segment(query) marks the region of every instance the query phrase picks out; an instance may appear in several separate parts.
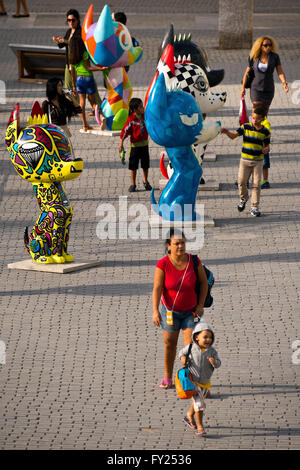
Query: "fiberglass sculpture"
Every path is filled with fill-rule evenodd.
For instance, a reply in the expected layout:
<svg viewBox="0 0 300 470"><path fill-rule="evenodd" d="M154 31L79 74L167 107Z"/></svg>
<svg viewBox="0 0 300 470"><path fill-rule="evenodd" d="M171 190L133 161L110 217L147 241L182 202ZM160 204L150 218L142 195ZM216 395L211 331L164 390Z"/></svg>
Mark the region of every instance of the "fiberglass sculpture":
<svg viewBox="0 0 300 470"><path fill-rule="evenodd" d="M70 227L73 211L61 182L77 178L83 170L83 160L79 158L75 159L71 143L61 127L48 123L48 118L43 113L39 104L35 102L27 125L21 129L19 114L19 104L16 104L12 112L8 123L5 140L12 164L20 177L33 184L34 193L40 208L40 213L31 233L28 235L28 228L25 229L24 238L25 247L32 257L33 261L40 263L64 263L73 261L73 256L68 253L68 246Z"/></svg>
<svg viewBox="0 0 300 470"><path fill-rule="evenodd" d="M182 90L190 94L196 99L202 114L203 120L210 113L214 112L221 108L226 103L227 94L225 91L215 93L211 91L212 87L218 85L224 77L224 69L211 70L209 67L206 52L191 40L191 34L184 34L174 35L173 26L170 24L170 28L164 39L160 50L163 51L168 44L174 40L174 50L175 76ZM194 144L193 148L201 166L202 164L207 144L208 143ZM165 169L163 156L161 159L161 166L162 174L168 179L173 171L170 164ZM159 69L156 73L159 74ZM200 179L203 183L203 178ZM160 60L158 65L160 66Z"/></svg>
<svg viewBox="0 0 300 470"><path fill-rule="evenodd" d="M198 142L207 142L216 137L221 130L221 122L204 123L199 106L192 95L181 90L175 76L174 50L171 40L163 52L158 69L160 73L154 77L147 93L145 103L145 120L148 132L153 141L160 145L165 147L173 169L173 173L163 191L157 204L154 195L154 189L151 193L151 201L155 211L165 220L174 221L196 220L197 216L195 209L195 202L199 183L202 173L202 169L191 146Z"/></svg>
<svg viewBox="0 0 300 470"><path fill-rule="evenodd" d="M93 23L93 5L92 3L85 17L82 27L82 38L85 44L86 48L93 63L99 66L108 67L108 69L103 71L107 91L107 95L101 106L102 112L106 119L108 130L121 130L126 122L128 116L129 104L132 94L132 86L124 67L129 66L141 59L143 50L140 46L133 47L131 35L126 26L112 19L109 7L105 5L101 13L97 23Z"/></svg>

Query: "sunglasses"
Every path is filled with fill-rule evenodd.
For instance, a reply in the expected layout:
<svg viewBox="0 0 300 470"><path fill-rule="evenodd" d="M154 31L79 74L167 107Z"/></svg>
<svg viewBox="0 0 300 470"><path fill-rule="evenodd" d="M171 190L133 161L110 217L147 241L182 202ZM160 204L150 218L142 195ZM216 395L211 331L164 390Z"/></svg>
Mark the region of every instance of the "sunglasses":
<svg viewBox="0 0 300 470"><path fill-rule="evenodd" d="M272 44L268 43L266 44L262 44L263 47L272 47Z"/></svg>
<svg viewBox="0 0 300 470"><path fill-rule="evenodd" d="M68 17L67 22L72 22L73 24L76 20L77 22L76 18L69 18Z"/></svg>

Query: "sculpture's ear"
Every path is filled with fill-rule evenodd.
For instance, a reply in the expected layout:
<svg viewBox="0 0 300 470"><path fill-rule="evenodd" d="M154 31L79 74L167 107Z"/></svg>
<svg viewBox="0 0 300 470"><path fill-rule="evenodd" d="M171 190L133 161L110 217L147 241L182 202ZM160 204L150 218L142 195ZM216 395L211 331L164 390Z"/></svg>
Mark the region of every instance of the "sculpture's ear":
<svg viewBox="0 0 300 470"><path fill-rule="evenodd" d="M167 65L174 76L175 76L175 72L174 51L174 34L173 25L170 25L170 29L168 35L168 42L165 47L162 54L160 59L160 63L163 63ZM159 70L159 66L158 64L158 68Z"/></svg>
<svg viewBox="0 0 300 470"><path fill-rule="evenodd" d="M27 123L28 125L47 124L48 122L48 118L47 114L43 114L43 111L38 101L35 101L32 107L31 114L28 118Z"/></svg>
<svg viewBox="0 0 300 470"><path fill-rule="evenodd" d="M161 51L163 52L167 45L170 44L173 46L174 44L174 28L172 24L171 24L168 31L165 36L162 43L161 47Z"/></svg>
<svg viewBox="0 0 300 470"><path fill-rule="evenodd" d="M165 81L164 74L160 74L157 79L156 83L155 83L148 100L147 107L147 111L149 111L159 120L163 119L163 116L167 110L167 93Z"/></svg>
<svg viewBox="0 0 300 470"><path fill-rule="evenodd" d="M94 31L94 36L96 43L100 43L113 36L114 36L114 26L110 10L108 6L109 5L105 5L101 13Z"/></svg>
<svg viewBox="0 0 300 470"><path fill-rule="evenodd" d="M14 137L13 140L14 143L17 139L20 131L20 126L19 107L19 103L17 103L12 111L7 125L6 138L5 137L7 147L10 147L12 142L12 137Z"/></svg>
<svg viewBox="0 0 300 470"><path fill-rule="evenodd" d="M168 42L165 47L159 61L156 72L151 82L146 94L144 106L146 110L146 108L148 101L150 95L160 74L165 74L165 78L167 81L168 88L171 86L172 82L175 78L175 73L174 50L174 34L173 25L170 25L170 30L168 34Z"/></svg>
<svg viewBox="0 0 300 470"><path fill-rule="evenodd" d="M91 4L87 12L82 25L82 38L84 42L86 39L89 28L92 26L93 22L93 4Z"/></svg>
<svg viewBox="0 0 300 470"><path fill-rule="evenodd" d="M206 72L210 87L213 87L217 85L223 80L225 72L224 69L218 69L216 70L210 70Z"/></svg>

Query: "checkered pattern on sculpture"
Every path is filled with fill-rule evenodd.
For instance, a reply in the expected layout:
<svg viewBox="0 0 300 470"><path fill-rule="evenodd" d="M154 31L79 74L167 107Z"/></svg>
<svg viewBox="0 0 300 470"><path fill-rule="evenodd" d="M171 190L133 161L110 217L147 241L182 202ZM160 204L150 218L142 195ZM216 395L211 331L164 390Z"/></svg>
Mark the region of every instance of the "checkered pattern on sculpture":
<svg viewBox="0 0 300 470"><path fill-rule="evenodd" d="M190 63L175 63L175 76L182 90L192 94L196 100L201 110L202 114L213 112L225 104L227 94L226 92L218 93L211 93L209 83L205 72L198 65Z"/></svg>

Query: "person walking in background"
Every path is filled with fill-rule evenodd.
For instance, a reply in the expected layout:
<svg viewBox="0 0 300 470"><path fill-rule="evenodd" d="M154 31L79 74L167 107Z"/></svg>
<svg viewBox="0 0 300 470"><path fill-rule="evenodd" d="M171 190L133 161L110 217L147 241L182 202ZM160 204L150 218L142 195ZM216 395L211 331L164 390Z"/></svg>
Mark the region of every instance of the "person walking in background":
<svg viewBox="0 0 300 470"><path fill-rule="evenodd" d="M275 90L273 73L275 69L283 85L285 92L289 91L288 86L278 53L278 46L276 40L269 35L265 35L258 38L253 44L248 61L248 65L244 74L242 84L241 96L245 95L246 91L245 87L247 78L247 74L252 72L254 77L250 87L250 98L254 108L259 105L264 105L266 111L265 118L267 118L268 112L274 96ZM262 189L270 187L268 176L270 165L270 158L268 153L264 154L263 175L263 180L261 184ZM266 119L264 126L270 128L270 123Z"/></svg>
<svg viewBox="0 0 300 470"><path fill-rule="evenodd" d="M196 430L196 434L205 438L207 434L203 426L203 420L204 410L206 409L205 398L207 390L210 388L210 380L215 368L218 368L222 365L217 352L212 346L214 342L214 333L211 327L202 320L194 328L192 336L193 343L189 357L190 359L188 367L191 373L192 379L195 386L195 392L192 398L192 404L188 411L186 416L183 420L191 429ZM179 351L178 356L184 366L189 348L189 344Z"/></svg>
<svg viewBox="0 0 300 470"><path fill-rule="evenodd" d="M138 98L131 98L129 105L129 116L121 132L120 137L119 152L121 153L124 148L123 145L124 140L130 135L130 143L129 166L131 173L131 184L129 188L129 192L133 192L136 191L136 178L139 165L139 161L141 161L141 166L143 170L143 184L146 191L153 189L148 181L148 174L150 163L148 140L148 134L145 123L144 116L144 109L142 100Z"/></svg>
<svg viewBox="0 0 300 470"><path fill-rule="evenodd" d="M30 15L27 7L26 0L17 0L16 5L16 14L12 16L15 18L20 18L29 17ZM22 5L24 12L24 14L20 14L21 8Z"/></svg>
<svg viewBox="0 0 300 470"><path fill-rule="evenodd" d="M195 325L204 312L204 304L208 289L208 284L206 274L199 258L198 259L198 274L200 286L200 291L199 300L197 304L197 295L195 290L196 276L193 265L192 256L186 252L185 237L184 232L171 228L166 243L167 255L158 261L154 275L154 281L152 297L153 311L153 321L154 325L163 329L164 348L164 376L160 383L161 388L168 389L172 387L172 377L178 339L180 330L182 330L184 345L191 343L193 330ZM159 312L160 300L162 305Z"/></svg>
<svg viewBox="0 0 300 470"><path fill-rule="evenodd" d="M221 128L221 133L226 134L230 139L234 139L239 136L243 136L243 145L241 155L238 179L238 184L240 196L240 201L237 207L239 212L244 211L248 198L248 193L247 182L253 172L252 194L251 201L251 215L257 217L261 215L259 210L260 194L260 186L262 171L264 154L269 152L270 148L270 131L261 124L265 118L265 108L261 106L256 106L252 112L252 123L247 123L242 125L236 131L232 132L225 128Z"/></svg>

